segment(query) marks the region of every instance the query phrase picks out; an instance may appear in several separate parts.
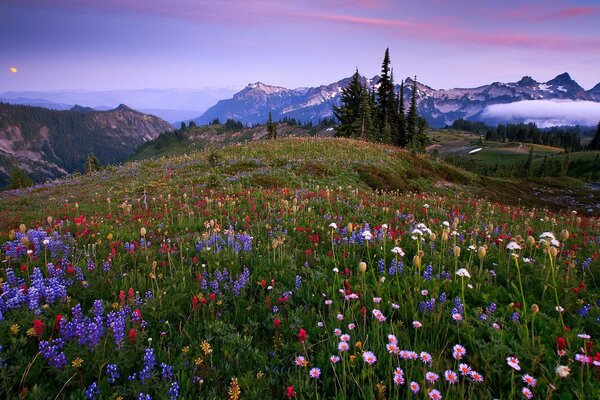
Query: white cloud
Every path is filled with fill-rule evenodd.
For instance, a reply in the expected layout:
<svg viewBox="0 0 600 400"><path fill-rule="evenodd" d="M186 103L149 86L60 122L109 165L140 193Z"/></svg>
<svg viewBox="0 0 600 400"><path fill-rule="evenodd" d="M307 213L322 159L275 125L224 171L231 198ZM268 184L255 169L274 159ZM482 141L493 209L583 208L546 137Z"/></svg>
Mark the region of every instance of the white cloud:
<svg viewBox="0 0 600 400"><path fill-rule="evenodd" d="M600 120L600 103L589 101L557 100L532 100L530 101L522 101L506 104L498 104L487 106L482 115L483 119L491 119L501 122L513 122L518 121L535 123L540 127L558 126L567 125L575 125L596 126Z"/></svg>

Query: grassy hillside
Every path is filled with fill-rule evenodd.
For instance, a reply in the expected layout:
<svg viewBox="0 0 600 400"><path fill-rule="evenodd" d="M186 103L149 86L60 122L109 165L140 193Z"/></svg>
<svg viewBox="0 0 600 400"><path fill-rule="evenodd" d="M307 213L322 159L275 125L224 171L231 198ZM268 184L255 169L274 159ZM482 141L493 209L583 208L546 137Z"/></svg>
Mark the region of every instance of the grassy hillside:
<svg viewBox="0 0 600 400"><path fill-rule="evenodd" d="M535 180L520 181L478 177L426 155L415 155L393 147L345 139L321 138L289 138L270 141L261 140L182 155L138 161L20 191L0 193L0 398L41 400L49 398L88 399L293 399L423 399L442 396L447 399L518 398L529 390L540 398L584 399L600 397L596 361L600 361L597 333L600 325L600 219L567 212L550 212L543 207L552 204L535 188L551 186ZM531 192L523 201L538 198L540 209L521 208L518 197ZM559 181L554 190L570 189L568 181ZM476 197L481 194L503 202L489 202Z"/></svg>
<svg viewBox="0 0 600 400"><path fill-rule="evenodd" d="M178 192L182 187L225 188L261 187L265 188L284 187L352 187L362 190L429 192L450 195L461 193L517 206L532 206L560 210L576 209L582 212L595 212L600 196L600 192L589 190L576 180L538 179L519 180L500 178L482 177L455 167L429 155L416 155L400 148L346 139L304 137L281 139L273 141L259 140L200 151L190 151L188 146L176 147L170 142L167 152L186 151L181 155L153 158L110 167L100 172L41 185L35 188L0 195L0 223L16 222L23 213L42 216L50 207L62 207L65 200L78 201L81 207L114 195L131 200L140 198L146 190L147 196ZM213 147L219 141L209 132ZM232 133L223 133L224 141L230 140ZM256 128L255 132L262 134L262 128ZM248 134L253 131L243 130L242 135ZM79 200L72 199L76 191ZM204 127L198 132L206 132Z"/></svg>
<svg viewBox="0 0 600 400"><path fill-rule="evenodd" d="M267 138L267 126L238 129L230 127L225 124L216 124L191 127L173 132L164 133L154 140L147 142L140 146L130 158L132 160L138 160L171 155L179 155L191 152L224 147L231 144L242 143ZM282 123L277 123L278 138L293 137L307 137L318 136L331 137L334 133L333 128L326 124L311 127L307 127Z"/></svg>

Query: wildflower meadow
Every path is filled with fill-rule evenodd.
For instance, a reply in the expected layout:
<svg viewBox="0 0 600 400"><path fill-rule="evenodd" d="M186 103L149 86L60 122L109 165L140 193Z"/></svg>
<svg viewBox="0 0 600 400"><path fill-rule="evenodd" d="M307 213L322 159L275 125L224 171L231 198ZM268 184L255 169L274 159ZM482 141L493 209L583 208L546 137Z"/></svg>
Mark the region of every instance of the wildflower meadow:
<svg viewBox="0 0 600 400"><path fill-rule="evenodd" d="M280 180L270 186L265 177L296 168L286 160L285 139L280 152L245 160L263 177L260 186L250 170L232 170L233 158L227 155L170 160L151 173L144 170L151 164L129 164L123 167L120 187L110 181L110 172L99 172L91 178L78 178L2 198L4 226L0 226L0 397L8 399L489 399L600 399L600 219L566 211L558 212L493 203L460 193L378 191L337 181L334 176L321 176L321 182ZM305 157L314 164L337 165L339 154L327 159ZM197 167L214 175L197 179L188 172ZM36 191L48 190L37 203ZM386 146L372 145L383 156ZM211 182L218 172L228 178Z"/></svg>

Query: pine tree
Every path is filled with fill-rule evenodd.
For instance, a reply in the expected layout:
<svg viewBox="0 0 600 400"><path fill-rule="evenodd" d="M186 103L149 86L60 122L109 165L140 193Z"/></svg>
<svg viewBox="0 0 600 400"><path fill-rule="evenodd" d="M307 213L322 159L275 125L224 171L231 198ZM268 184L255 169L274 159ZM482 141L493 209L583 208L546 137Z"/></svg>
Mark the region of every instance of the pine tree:
<svg viewBox="0 0 600 400"><path fill-rule="evenodd" d="M542 177L546 176L547 172L548 165L548 161L547 156L544 156L543 160L538 171L537 176Z"/></svg>
<svg viewBox="0 0 600 400"><path fill-rule="evenodd" d="M600 170L600 154L597 154L594 160L591 171L591 179L592 181L596 181L598 179Z"/></svg>
<svg viewBox="0 0 600 400"><path fill-rule="evenodd" d="M406 147L407 141L406 123L406 119L404 103L404 81L402 81L400 87L398 102L398 123L394 145L402 147Z"/></svg>
<svg viewBox="0 0 600 400"><path fill-rule="evenodd" d="M407 139L408 147L415 151L420 151L419 144L418 136L419 130L418 125L417 100L417 81L415 76L412 89L410 106L407 117Z"/></svg>
<svg viewBox="0 0 600 400"><path fill-rule="evenodd" d="M527 176L531 176L532 175L532 171L533 151L533 146L530 146L529 154L524 166L525 173Z"/></svg>
<svg viewBox="0 0 600 400"><path fill-rule="evenodd" d="M589 148L591 150L600 150L600 122L599 122L597 127L595 135L591 142L590 141Z"/></svg>
<svg viewBox="0 0 600 400"><path fill-rule="evenodd" d="M355 73L352 77L350 83L346 87L342 89L340 106L333 106L333 113L339 122L339 124L336 128L336 136L341 137L349 137L356 138L360 136L357 123L356 122L359 117L360 112L362 93L366 90L362 85L360 81L360 76L357 69Z"/></svg>
<svg viewBox="0 0 600 400"><path fill-rule="evenodd" d="M397 128L397 110L396 97L394 91L393 73L390 67L390 62L389 48L386 48L382 64L381 75L378 81L379 86L377 90L377 114L380 131L378 140L384 142L391 142L393 133Z"/></svg>
<svg viewBox="0 0 600 400"><path fill-rule="evenodd" d="M93 153L89 153L87 157L85 165L85 171L86 173L90 173L95 171L99 171L101 169L101 165L100 162L96 156Z"/></svg>
<svg viewBox="0 0 600 400"><path fill-rule="evenodd" d="M569 158L569 154L568 151L563 159L563 160L560 172L560 176L563 177L564 177L567 175L569 167L569 162L570 162Z"/></svg>
<svg viewBox="0 0 600 400"><path fill-rule="evenodd" d="M18 189L32 186L34 182L28 175L27 172L17 166L15 166L11 169L9 181L7 187L8 190L14 189Z"/></svg>
<svg viewBox="0 0 600 400"><path fill-rule="evenodd" d="M359 108L358 118L356 120L356 124L359 124L356 128L359 133L360 140L372 140L375 133L375 129L373 121L374 105L371 99L371 95L367 89L363 88L361 96L361 100Z"/></svg>
<svg viewBox="0 0 600 400"><path fill-rule="evenodd" d="M277 128L275 123L273 122L272 118L272 114L270 111L269 113L267 125L267 135L268 139L276 139L277 137Z"/></svg>

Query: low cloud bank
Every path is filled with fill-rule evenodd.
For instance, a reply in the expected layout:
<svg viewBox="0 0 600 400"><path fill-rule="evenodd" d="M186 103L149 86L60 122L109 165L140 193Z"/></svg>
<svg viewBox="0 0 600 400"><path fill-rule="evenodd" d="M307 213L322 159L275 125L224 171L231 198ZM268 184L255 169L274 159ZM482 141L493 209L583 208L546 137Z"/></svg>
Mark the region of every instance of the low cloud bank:
<svg viewBox="0 0 600 400"><path fill-rule="evenodd" d="M486 107L482 114L482 119L487 120L493 120L499 123L508 122L531 122L536 123L539 127L543 127L573 125L596 126L600 120L600 103L596 102L588 101L556 100L533 100L529 101L522 101L506 104L497 104Z"/></svg>

